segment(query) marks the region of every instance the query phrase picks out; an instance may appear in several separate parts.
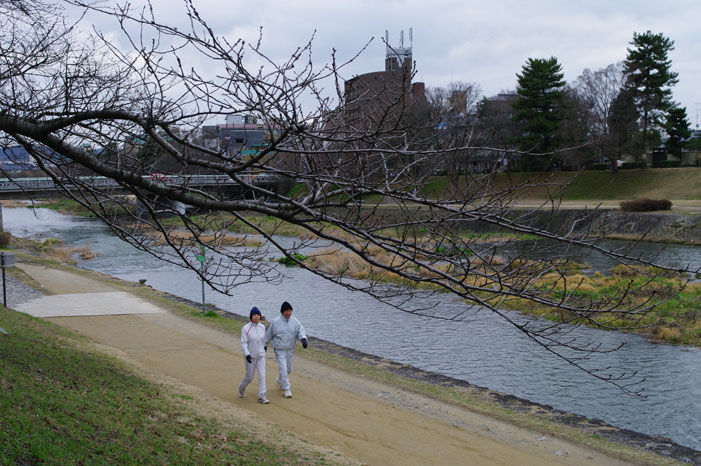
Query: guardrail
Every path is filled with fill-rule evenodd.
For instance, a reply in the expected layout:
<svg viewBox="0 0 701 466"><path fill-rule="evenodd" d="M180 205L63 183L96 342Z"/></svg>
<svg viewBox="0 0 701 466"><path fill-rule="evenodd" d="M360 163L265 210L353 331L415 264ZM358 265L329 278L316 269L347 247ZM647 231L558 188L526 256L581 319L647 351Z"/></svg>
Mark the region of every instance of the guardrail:
<svg viewBox="0 0 701 466"><path fill-rule="evenodd" d="M144 175L143 178L162 183L168 186L186 186L197 187L230 186L242 184L227 175L167 175L155 173L150 175ZM18 178L12 179L0 178L0 192L49 191L59 190L53 179L49 177L38 177L36 178ZM278 176L267 173L246 173L238 176L243 183L258 185L270 184L276 182ZM83 176L78 178L82 184L100 188L120 188L120 184L110 178L99 176ZM60 180L67 189L76 188L70 179Z"/></svg>

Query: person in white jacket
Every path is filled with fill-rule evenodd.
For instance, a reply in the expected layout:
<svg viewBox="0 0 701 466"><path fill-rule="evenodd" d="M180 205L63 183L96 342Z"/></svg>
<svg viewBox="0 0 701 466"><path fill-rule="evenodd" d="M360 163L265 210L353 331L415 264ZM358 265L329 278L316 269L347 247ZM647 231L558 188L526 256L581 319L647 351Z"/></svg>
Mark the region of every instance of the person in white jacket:
<svg viewBox="0 0 701 466"><path fill-rule="evenodd" d="M307 348L308 342L305 330L301 324L296 318L291 316L292 312L292 306L286 301L281 304L281 315L273 320L266 333L265 338L265 348L271 342L274 350L279 372L279 376L276 380L284 394L285 398L292 398L290 387L289 375L292 371L293 365L293 356L295 345L297 340L301 341L304 348Z"/></svg>
<svg viewBox="0 0 701 466"><path fill-rule="evenodd" d="M265 368L265 352L268 345L264 342L266 334L265 326L260 322L261 318L261 313L257 307L253 307L250 312L250 322L243 326L241 333L241 343L245 359L246 373L244 378L238 388L240 397L244 397L246 387L252 382L256 369L258 373L258 402L268 405L269 401L266 397Z"/></svg>

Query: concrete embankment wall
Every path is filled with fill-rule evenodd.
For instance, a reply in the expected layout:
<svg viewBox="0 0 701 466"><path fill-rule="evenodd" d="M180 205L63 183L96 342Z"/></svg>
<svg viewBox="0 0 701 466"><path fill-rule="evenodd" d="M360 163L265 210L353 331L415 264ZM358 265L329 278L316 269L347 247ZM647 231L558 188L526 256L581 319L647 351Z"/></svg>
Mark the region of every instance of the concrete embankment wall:
<svg viewBox="0 0 701 466"><path fill-rule="evenodd" d="M565 209L554 211L545 211L524 215L523 220L529 225L543 227L558 234L565 234L573 228L576 233L585 233L589 236L597 237L602 236L611 238L638 239L642 238L648 241L675 242L701 245L701 214L682 214L670 212L647 212L641 213L623 212L616 210L590 210ZM518 218L518 213L511 213L510 218Z"/></svg>
<svg viewBox="0 0 701 466"><path fill-rule="evenodd" d="M625 212L607 209L597 210L575 209L541 210L513 209L505 216L515 223L543 229L561 235L567 234L571 231L588 236L627 239L643 239L647 241L672 242L701 245L701 213L649 212ZM461 227L477 233L509 231L490 222L479 220L462 222Z"/></svg>
<svg viewBox="0 0 701 466"><path fill-rule="evenodd" d="M617 209L537 209L515 208L508 211L504 216L515 223L543 229L561 235L568 234L571 230L581 235L625 239L643 239L647 241L672 242L701 245L701 213L695 212L680 213L675 211L653 212L622 212ZM408 213L399 209L381 208L364 214L371 217L380 217L378 223L388 224L406 222ZM509 230L494 223L482 220L460 220L459 228L479 233L490 232L505 232ZM429 214L417 209L409 215L427 218ZM348 215L347 211L336 209L329 209L340 217Z"/></svg>
<svg viewBox="0 0 701 466"><path fill-rule="evenodd" d="M555 210L543 209L537 210L525 209L511 209L505 217L518 224L539 228L558 234L568 234L571 230L580 235L626 239L643 239L647 241L684 243L701 245L701 213L679 213L671 211L633 213L610 209L593 210L589 209L561 209ZM469 221L464 219L460 224L460 228L480 233L485 232L505 232L509 230L494 223L482 220ZM373 214L382 217L382 222L387 223L405 221L407 214L397 209L380 209ZM422 216L422 211L418 210L411 215Z"/></svg>

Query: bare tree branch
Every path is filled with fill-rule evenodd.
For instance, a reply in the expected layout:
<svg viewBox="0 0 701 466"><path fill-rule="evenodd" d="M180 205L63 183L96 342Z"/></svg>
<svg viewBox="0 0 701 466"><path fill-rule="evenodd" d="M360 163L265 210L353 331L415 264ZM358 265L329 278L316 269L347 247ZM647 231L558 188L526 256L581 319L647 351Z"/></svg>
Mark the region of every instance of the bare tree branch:
<svg viewBox="0 0 701 466"><path fill-rule="evenodd" d="M472 174L464 167L476 153L505 150L486 143L482 128L467 117L458 131L441 132L427 102L411 101L409 89L415 70L406 68L388 78L380 92L364 90L351 99L341 74L351 60L339 63L334 51L328 64L315 68L311 40L282 61L264 54L262 30L256 44L220 36L208 26L191 1L185 1L190 30L159 23L151 6L141 11L76 1L69 4L113 19L132 49L120 50L102 31L80 32L51 5L7 0L0 2L0 144L25 146L42 171L69 195L107 223L120 238L158 258L195 270L213 288L228 294L234 287L255 280L280 281L280 273L267 257L274 248L301 267L352 290L365 292L406 312L449 320L461 320L476 309L495 313L545 350L595 377L634 394L639 381L635 374L590 367L590 356L615 350L573 338L570 330L583 323L609 329L613 319L624 319L631 328L660 301L654 293L656 275L599 298L582 293L582 280L570 275L575 248L599 253L630 266L651 264L630 252L606 249L587 230L597 211L588 212L568 225L555 224L560 187L551 184L552 199L531 210L516 207L532 189L550 184L542 175L505 187L495 186L492 173ZM244 144L209 133L224 117L251 118L241 129L266 135L254 153L248 153ZM423 308L411 305L413 296L440 298L446 292L466 300L465 311L448 316L436 306ZM562 312L559 321L516 320L506 309L523 305L550 307ZM432 192L432 177L438 169L450 169L450 197ZM192 252L202 243L214 252L202 274ZM478 222L502 233L488 239L469 230ZM208 189L196 184L194 175L212 175L220 184ZM293 225L301 238L289 247L279 239ZM95 185L96 175L118 182L119 190ZM191 56L207 62L207 70L188 65ZM471 84L464 94L474 104L479 91ZM268 246L247 246L248 237L256 237ZM226 235L229 228L246 231L243 236ZM683 272L670 266L656 271ZM524 243L525 234L540 241Z"/></svg>

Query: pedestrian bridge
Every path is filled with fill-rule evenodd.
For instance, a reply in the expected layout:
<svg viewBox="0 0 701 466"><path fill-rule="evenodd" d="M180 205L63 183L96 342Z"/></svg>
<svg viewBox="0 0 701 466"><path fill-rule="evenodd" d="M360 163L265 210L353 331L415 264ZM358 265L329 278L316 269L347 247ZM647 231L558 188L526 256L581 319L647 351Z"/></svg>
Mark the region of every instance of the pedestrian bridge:
<svg viewBox="0 0 701 466"><path fill-rule="evenodd" d="M142 177L168 186L186 189L194 189L206 191L216 191L228 196L235 197L245 196L251 189L249 185L257 186L273 190L282 181L279 176L268 173L246 173L238 175L241 182L233 179L227 175L167 175L155 173L150 175L146 175ZM31 178L0 178L0 199L21 199L29 197L54 197L62 195L64 190L77 190L76 182L71 178L59 178L55 180L50 177L35 177ZM113 179L101 176L79 176L76 181L81 185L111 192L120 191L128 192L129 191Z"/></svg>

